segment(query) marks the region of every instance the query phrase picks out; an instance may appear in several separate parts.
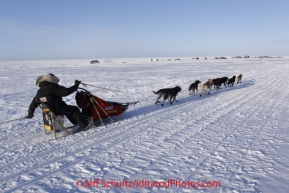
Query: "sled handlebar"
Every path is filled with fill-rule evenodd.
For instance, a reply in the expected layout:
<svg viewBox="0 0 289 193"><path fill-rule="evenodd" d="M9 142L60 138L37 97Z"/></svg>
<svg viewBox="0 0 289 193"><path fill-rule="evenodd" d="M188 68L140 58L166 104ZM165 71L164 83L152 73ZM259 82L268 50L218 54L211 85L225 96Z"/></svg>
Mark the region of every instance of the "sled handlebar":
<svg viewBox="0 0 289 193"><path fill-rule="evenodd" d="M89 91L83 88L78 88L78 90L82 90L88 93L91 93ZM77 90L77 92L78 92L78 91Z"/></svg>

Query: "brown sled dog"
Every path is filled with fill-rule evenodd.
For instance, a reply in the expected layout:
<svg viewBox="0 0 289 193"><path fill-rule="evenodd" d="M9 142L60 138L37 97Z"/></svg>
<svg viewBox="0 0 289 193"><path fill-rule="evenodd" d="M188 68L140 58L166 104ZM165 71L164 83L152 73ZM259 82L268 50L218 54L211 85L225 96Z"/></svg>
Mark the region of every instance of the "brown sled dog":
<svg viewBox="0 0 289 193"><path fill-rule="evenodd" d="M240 84L242 80L242 76L244 75L240 74L237 78L237 85L239 82Z"/></svg>
<svg viewBox="0 0 289 193"><path fill-rule="evenodd" d="M190 91L192 92L188 95L193 95L191 94L195 95L195 92L198 93L198 85L202 82L198 80L195 81L195 82L190 85L189 90Z"/></svg>
<svg viewBox="0 0 289 193"><path fill-rule="evenodd" d="M157 102L156 100L155 104L160 103L162 103L158 100L162 98L163 98L162 106L164 105L164 101L168 99L171 105L174 101L179 102L176 99L177 94L182 90L180 86L177 86L173 88L166 88L158 90L157 92L153 91L153 93L158 95L157 98Z"/></svg>
<svg viewBox="0 0 289 193"><path fill-rule="evenodd" d="M202 92L205 94L203 95L207 95L210 94L212 82L212 79L208 79L208 81L203 84L202 87ZM203 94L200 94L200 98L202 95ZM210 90L209 91L209 92L206 91Z"/></svg>

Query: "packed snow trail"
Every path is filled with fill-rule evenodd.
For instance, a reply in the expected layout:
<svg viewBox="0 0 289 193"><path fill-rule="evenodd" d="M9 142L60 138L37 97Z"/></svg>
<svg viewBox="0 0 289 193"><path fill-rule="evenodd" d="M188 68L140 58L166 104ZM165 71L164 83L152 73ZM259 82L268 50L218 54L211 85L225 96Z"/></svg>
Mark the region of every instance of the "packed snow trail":
<svg viewBox="0 0 289 193"><path fill-rule="evenodd" d="M34 119L11 123L5 126L1 125L2 130L0 137L1 141L0 192L25 192L29 191L44 192L73 192L77 191L88 192L92 191L101 192L105 191L118 192L148 192L152 191L165 192L192 192L191 188L172 187L167 189L163 188L104 188L100 186L91 188L79 187L75 184L79 180L87 180L100 179L121 181L123 179L132 181L137 180L165 181L171 179L201 181L220 181L220 187L194 189L194 191L205 192L259 192L268 190L275 185L269 182L279 182L280 186L275 189L284 190L285 184L280 183L288 169L286 154L277 151L282 143L282 149L288 147L288 134L285 130L289 126L286 121L289 114L288 107L289 103L288 98L289 91L283 85L288 85L288 59L282 59L268 60L253 59L249 60L230 60L222 62L209 61L201 62L200 67L191 62L163 64L171 66L159 80L164 85L167 77L175 75L183 90L177 97L179 102L171 105L166 101L164 107L154 104L155 100L144 100L127 111L123 118L117 122L51 141L52 135L44 135L40 115ZM224 76L232 77L232 66L236 67L236 71L244 75L242 83L217 91L213 89L210 95L203 97L188 95L187 88L194 79L201 79L203 83L209 78L214 78ZM139 78L135 90L131 89L133 97L142 98L149 96L155 97L151 91L162 87L150 73L157 70L158 66L146 64L142 65L136 64L129 64L146 77ZM115 65L116 71L126 70L126 64ZM149 83L144 80L152 80L154 88L145 87ZM130 80L126 81L122 80L117 83L130 85ZM189 74L190 65L198 70ZM278 177L274 172L280 173L280 167L284 170ZM106 97L115 97L115 94L108 93ZM106 65L98 66L106 70ZM142 84L146 90L141 92ZM284 131L278 131L281 127ZM272 181L268 180L271 175ZM25 96L19 92L21 97Z"/></svg>

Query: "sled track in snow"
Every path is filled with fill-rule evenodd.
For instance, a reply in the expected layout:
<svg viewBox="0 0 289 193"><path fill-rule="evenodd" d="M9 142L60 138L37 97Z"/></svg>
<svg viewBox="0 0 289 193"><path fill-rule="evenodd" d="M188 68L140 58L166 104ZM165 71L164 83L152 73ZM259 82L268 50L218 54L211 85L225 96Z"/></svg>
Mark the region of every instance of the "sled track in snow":
<svg viewBox="0 0 289 193"><path fill-rule="evenodd" d="M16 138L12 135L10 135L11 137L8 136L8 138L1 139L2 142L6 143L6 142L10 144L8 145L17 144L21 144L22 146L23 141L30 142L32 142L38 140L40 137L40 141L38 142L41 142L46 139L51 138L53 137L51 136L46 135L48 136L43 135L43 127L42 123L41 123L36 126L39 128L41 128L41 133L39 133L39 131L33 135L30 134L32 133L27 134L28 132L24 130L23 132L20 132L21 136L22 137ZM149 97L147 97L143 98L147 100L143 101L140 101L140 104L144 104L145 105L149 102L154 103L155 101L155 97L153 96ZM188 96L187 92L182 91L177 97L179 99L183 99L179 97L188 97ZM267 73L268 72L263 72L258 75L263 75ZM36 121L28 120L27 121L31 122L31 124ZM165 106L169 105L168 101L166 101ZM220 89L219 93L224 91L224 89ZM243 86L246 81L240 85L238 86ZM225 92L226 91L228 91L228 88L225 88ZM188 88L183 88L183 90L186 90ZM15 123L15 125L18 125L20 123ZM216 91L217 90L212 90L212 92ZM41 119L40 121L42 121L42 116ZM198 95L199 94L195 95L198 96ZM175 102L174 105L176 104ZM101 127L96 127L99 128Z"/></svg>
<svg viewBox="0 0 289 193"><path fill-rule="evenodd" d="M230 138L235 138L235 135L239 135L241 136L245 129L243 122L248 122L248 120L256 118L253 115L254 113L266 110L274 108L272 111L273 112L279 107L288 96L288 91L285 96L283 96L281 100L270 100L275 97L273 92L270 96L265 96L261 93L254 96L255 97L261 96L259 100L262 101L258 105L251 109L250 113L240 119L235 119L236 114L228 114L228 120L227 124L234 126L232 129L215 147L212 151L208 152L207 156L205 156L201 162L199 162L193 170L197 173L202 173L200 170L204 168L207 165L204 163L215 163L211 160L214 156L218 157L219 155L217 153L219 148L224 145L225 142ZM246 152L242 155L242 159L246 160L248 155L247 152L251 151L252 147L259 142L258 138L262 138L260 132L265 128L264 126L268 123L268 119L262 122L256 131L254 129L254 138L249 138L248 142L246 141L248 145L241 148L239 147L235 148L237 150L242 149ZM243 190L240 188L252 188L252 191L258 191L258 187L256 183L255 185L256 180L252 179L246 179L247 182L246 187L239 187L241 192ZM231 181L236 172L234 171L238 171L238 168L244 167L243 163L239 164L234 164L233 172L231 173L227 180ZM251 102L253 106L255 103L249 100L241 105L238 105L241 107L241 111L244 104L248 106ZM188 174L188 177L185 179L196 179L195 174ZM223 189L224 191L228 191L228 187L230 187L230 184L227 184L227 189ZM230 191L236 190L236 187L231 187ZM258 153L262 147L257 147ZM284 81L284 79L277 81L277 83ZM263 160L262 164L269 162L264 160ZM256 157L257 164L260 160ZM267 118L272 117L272 114L266 117ZM235 149L232 146L229 150ZM245 109L248 107L244 107L244 111ZM241 145L245 145L242 142ZM279 84L271 85L274 86ZM253 132L251 129L249 131ZM225 165L227 164L222 164ZM258 171L261 172L263 171Z"/></svg>
<svg viewBox="0 0 289 193"><path fill-rule="evenodd" d="M272 132L277 132L276 129L271 128L267 128L266 125L273 120L274 120L273 115L286 99L288 99L289 93L287 89L285 94L281 97L279 96L277 101L275 92L270 96L264 96L268 97L257 109L258 111L262 109L261 113L263 113L262 118L264 116L265 120L259 120L260 124L257 128L254 133L254 138L248 141L248 146L243 148L245 152L248 152L248 154L244 154L241 158L245 160L250 159L257 163L262 161L262 166L253 166L260 170L259 172L261 176L267 172L271 172L274 171L273 167L275 166L276 162L270 158L263 160L264 157L268 151L274 149L273 145L271 140L266 142L259 140L272 135ZM234 166L233 171L228 178L228 181L232 180L232 178L239 175L234 171L244 170L245 165L239 163ZM247 181L251 182L251 186L256 185L257 179L246 179ZM248 122L251 119L255 121L254 118L257 119L253 116L251 116L255 110L246 118ZM288 81L285 77L282 80L283 83ZM254 187L254 191L260 191ZM237 126L234 131L238 130ZM238 133L243 132L239 130ZM275 100L269 100L273 98Z"/></svg>
<svg viewBox="0 0 289 193"><path fill-rule="evenodd" d="M19 159L0 168L2 174L1 181L6 183L1 183L1 190L13 191L30 183L52 175L68 167L85 159L89 160L94 155L93 152L97 152L100 158L104 156L101 154L106 154L108 150L122 144L132 144L136 143L135 136L138 142L145 142L149 139L151 135L155 135L157 131L153 130L155 124L161 124L166 122L168 117L173 117L178 114L182 113L183 107L193 108L196 106L202 106L203 108L198 112L208 110L205 115L201 113L193 122L187 123L180 128L176 127L173 131L169 131L162 142L148 143L152 144L146 148L147 152L152 146L167 146L162 144L168 139L173 139L176 133L191 131L193 133L187 136L184 141L175 144L169 143L172 146L160 152L157 156L150 160L149 165L142 169L146 169L170 151L175 149L182 144L189 141L191 137L205 130L209 124L207 124L207 118L212 123L219 119L221 117L230 113L250 100L248 100L240 104L234 105L235 102L245 98L251 99L258 96L260 89L254 89L249 97L247 93L241 94L237 93L235 98L229 99L224 106L220 106L222 103L222 98L217 98L215 104L208 103L208 101L212 100L212 94L207 97L202 97L201 100L192 100L152 112L143 117L136 123L132 123L134 119L124 123L124 121L106 126L105 130L101 130L95 133L94 134L95 129L87 131L92 136L83 138L71 136L67 143L59 148L57 142L53 143L48 143L51 147L46 144L38 149L33 151L33 155L28 155L32 158L27 161L27 158ZM29 173L35 173L30 180L17 180L24 182L14 186L7 181L13 181L13 178L19 178L22 176L29 175ZM193 125L202 122L206 122L199 130L195 131L188 127L189 125ZM148 130L146 136L141 135L143 131L136 128L139 125L147 124ZM54 169L49 166L61 160L64 164L58 169ZM281 81L273 79L269 84L273 86L276 85ZM141 171L132 172L129 170L124 172L130 173L131 178ZM227 134L223 139L215 148L213 152L219 147L228 136ZM196 169L203 163L208 156L207 156L200 160L202 160L196 167ZM138 157L145 152L139 152L130 161ZM85 140L84 145L80 148L78 142L82 142ZM33 163L30 166L25 161ZM44 170L48 171L43 176ZM129 164L129 160L123 163ZM218 112L225 110L221 114ZM261 108L261 104L260 106L255 109ZM222 94L222 90L218 92ZM79 156L83 154L83 158ZM37 176L37 173L42 174ZM37 164L34 163L35 160Z"/></svg>
<svg viewBox="0 0 289 193"><path fill-rule="evenodd" d="M60 149L52 146L50 150L45 149L42 153L38 153L31 158L28 162L34 163L33 160L37 161L37 165L33 164L30 168L28 163L26 163L26 158L24 158L15 162L5 166L5 169L10 168L12 169L10 170L3 171L4 167L1 167L1 171L2 175L1 181L6 181L5 179L9 178L9 179L17 177L26 172L27 172L43 168L47 165L55 163L59 160L62 160L66 158L79 153L87 149L87 147L92 147L94 143L98 146L98 144L113 142L110 146L106 148L102 147L96 147L93 149L99 149L103 152L110 148L112 144L115 145L124 140L120 135L125 130L129 131L130 128L134 128L138 125L142 124L148 120L155 120L159 122L165 121L168 116L176 115L180 113L177 109L182 109L182 107L191 104L185 103L184 104L180 104L173 107L168 108L156 111L152 113L141 122L136 124L130 125L132 123L128 123L120 126L124 128L115 130L113 128L106 130L106 133L108 133L113 130L114 130L114 135L112 136L103 137L95 141L95 136L86 138L86 142L85 146L79 147L78 143L74 141L72 143L68 144ZM67 167L88 158L84 156L83 158L77 160L65 165ZM131 138L132 138L136 135L144 131L137 131L132 134L131 132L125 134ZM45 175L42 175L38 180L44 177L52 174L63 169L64 167ZM74 147L72 152L67 153L67 145L71 148ZM19 166L19 162L25 167L21 169ZM13 173L13 169L17 168L17 172ZM5 176L5 173L12 173L11 175ZM198 103L202 103L202 99L196 102ZM19 188L18 187L8 191L12 191ZM214 109L214 111L218 111L218 109ZM129 125L129 128L124 126ZM116 138L121 138L117 141ZM175 131L172 135L178 131ZM41 163L40 160L44 160ZM43 173L40 170L39 173ZM150 124L154 125L155 123ZM22 186L27 183L24 183Z"/></svg>
<svg viewBox="0 0 289 193"><path fill-rule="evenodd" d="M230 103L224 107L220 108L221 109L225 108L229 106L231 107L225 112L220 113L218 116L213 115L212 117L211 113L217 112L216 111L207 113L210 116L205 116L204 119L208 119L207 124L203 125L202 128L197 131L192 132L192 134L185 137L185 140L175 144L170 143L170 146L168 151L163 151L160 153L158 159L154 158L154 160L159 160L159 158L163 156L170 151L174 151L177 152L187 148L188 147L196 145L191 143L195 137L192 137L202 132L206 132L207 128L210 124L215 122L222 117L226 115L227 116L231 114L229 113L240 107L241 107L253 98L260 94L259 90L255 90L254 93L250 93L251 96L245 101L232 107L232 103L230 100ZM226 134L224 138L221 139L214 148L207 153L208 154L205 153L203 158L201 158L202 154L198 159L202 160L200 161L202 162L197 163L195 168L194 171L207 159L207 157L212 155L215 151L226 139L230 134ZM199 122L203 122L202 118L198 119L198 118L193 121L193 123L187 123L187 125L185 125L183 130L182 130L178 132L189 133L190 130L191 132L191 128L186 126ZM241 98L245 98L247 94L240 97L235 100L237 101L241 99ZM177 164L178 160L177 159L175 163L171 162L170 163L170 165L174 165ZM237 125L234 129L229 131L229 133L234 132L234 131L237 127ZM166 138L172 139L175 136L173 135ZM155 161L149 163L150 167ZM191 172L191 167L186 170ZM254 109L259 109L262 105L259 106ZM188 174L186 179L190 179L190 177ZM144 169L148 170L149 165ZM169 160L164 160L164 164L166 161L171 161ZM248 115L245 119L246 119L251 115ZM161 164L160 164L159 166L165 166ZM241 119L240 122L244 120L244 119ZM166 168L166 170L171 170L167 168ZM235 120L233 119L228 119L231 120ZM191 138L191 142L189 141ZM185 144L185 146L181 145ZM136 172L135 176L138 172ZM165 140L161 141L164 142ZM218 108L217 111L219 110ZM199 124L194 124L197 125ZM182 139L184 138L183 136Z"/></svg>

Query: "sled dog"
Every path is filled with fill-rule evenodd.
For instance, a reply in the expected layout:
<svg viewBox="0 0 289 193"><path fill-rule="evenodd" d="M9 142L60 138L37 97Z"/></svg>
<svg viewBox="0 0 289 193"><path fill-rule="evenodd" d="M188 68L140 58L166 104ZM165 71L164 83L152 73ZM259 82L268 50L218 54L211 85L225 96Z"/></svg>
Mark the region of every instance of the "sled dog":
<svg viewBox="0 0 289 193"><path fill-rule="evenodd" d="M233 86L235 82L236 76L234 76L228 80L227 84L229 87L233 87Z"/></svg>
<svg viewBox="0 0 289 193"><path fill-rule="evenodd" d="M205 94L203 95L207 95L210 94L212 82L212 79L208 79L208 81L203 84L202 87L202 92ZM203 94L200 94L200 98L202 95Z"/></svg>
<svg viewBox="0 0 289 193"><path fill-rule="evenodd" d="M244 75L240 74L237 78L237 85L239 82L240 84L242 80L242 76Z"/></svg>
<svg viewBox="0 0 289 193"><path fill-rule="evenodd" d="M155 104L160 103L162 102L158 101L162 98L163 98L162 106L164 105L164 101L168 99L171 105L174 101L179 102L176 99L177 94L182 90L180 86L177 86L173 88L166 88L158 90L157 92L153 91L153 93L158 95L157 98L157 102L156 100Z"/></svg>
<svg viewBox="0 0 289 193"><path fill-rule="evenodd" d="M198 80L197 80L189 86L189 91L190 91L192 92L188 95L193 95L191 94L195 95L195 92L198 93L198 85L202 82Z"/></svg>
<svg viewBox="0 0 289 193"><path fill-rule="evenodd" d="M215 78L217 79L212 79L212 85L211 86L215 85L214 86L214 90L216 88L217 84L217 83L220 78Z"/></svg>
<svg viewBox="0 0 289 193"><path fill-rule="evenodd" d="M225 77L219 78L217 80L216 86L217 90L221 88L221 87L223 83L226 88L226 84L228 80L228 78L226 75Z"/></svg>

